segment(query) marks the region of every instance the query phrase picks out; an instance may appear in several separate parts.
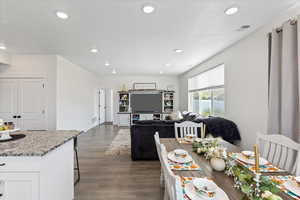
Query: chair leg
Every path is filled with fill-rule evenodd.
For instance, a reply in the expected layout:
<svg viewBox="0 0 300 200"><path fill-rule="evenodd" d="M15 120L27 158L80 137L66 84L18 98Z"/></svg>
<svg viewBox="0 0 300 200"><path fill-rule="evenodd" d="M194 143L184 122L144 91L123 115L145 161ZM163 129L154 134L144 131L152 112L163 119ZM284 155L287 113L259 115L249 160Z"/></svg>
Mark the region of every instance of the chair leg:
<svg viewBox="0 0 300 200"><path fill-rule="evenodd" d="M165 185L164 196L164 200L169 200L169 195L168 194L167 187Z"/></svg>
<svg viewBox="0 0 300 200"><path fill-rule="evenodd" d="M74 138L74 148L76 163L76 167L73 169L77 171L77 178L74 183L75 186L80 180L80 171L79 164L78 153L77 149L78 147L77 138L78 137Z"/></svg>
<svg viewBox="0 0 300 200"><path fill-rule="evenodd" d="M161 187L164 187L164 178L163 169L161 169L160 182Z"/></svg>

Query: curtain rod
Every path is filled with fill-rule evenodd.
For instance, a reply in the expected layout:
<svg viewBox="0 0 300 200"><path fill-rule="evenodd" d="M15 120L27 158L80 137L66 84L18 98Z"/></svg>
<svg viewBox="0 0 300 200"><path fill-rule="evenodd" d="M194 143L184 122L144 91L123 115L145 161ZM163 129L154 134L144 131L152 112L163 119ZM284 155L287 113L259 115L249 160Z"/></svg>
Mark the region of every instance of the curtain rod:
<svg viewBox="0 0 300 200"><path fill-rule="evenodd" d="M298 21L296 18L292 18L290 19L286 22L290 22L291 25L296 25ZM282 32L283 28L281 25L280 27L276 28L276 32L278 33ZM271 35L272 33L273 32L269 32L268 35Z"/></svg>

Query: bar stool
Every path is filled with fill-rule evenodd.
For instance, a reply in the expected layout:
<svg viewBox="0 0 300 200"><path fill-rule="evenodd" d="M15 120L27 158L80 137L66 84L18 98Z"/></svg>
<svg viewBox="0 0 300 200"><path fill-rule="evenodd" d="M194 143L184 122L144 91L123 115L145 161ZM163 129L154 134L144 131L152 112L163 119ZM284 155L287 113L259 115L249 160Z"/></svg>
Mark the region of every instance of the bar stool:
<svg viewBox="0 0 300 200"><path fill-rule="evenodd" d="M73 141L74 141L74 150L76 162L76 166L75 166L74 170L77 171L77 178L74 183L75 186L80 180L80 170L78 156L78 144L77 137L75 137Z"/></svg>

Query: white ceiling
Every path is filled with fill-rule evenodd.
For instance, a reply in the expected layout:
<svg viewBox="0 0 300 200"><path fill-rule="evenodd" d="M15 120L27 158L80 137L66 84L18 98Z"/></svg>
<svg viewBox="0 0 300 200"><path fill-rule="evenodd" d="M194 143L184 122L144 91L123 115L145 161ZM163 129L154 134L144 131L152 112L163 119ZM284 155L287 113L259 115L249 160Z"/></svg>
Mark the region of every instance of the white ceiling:
<svg viewBox="0 0 300 200"><path fill-rule="evenodd" d="M167 74L179 74L187 70L237 41L268 21L274 16L295 4L299 0L149 0L25 0L0 0L4 2L0 15L5 23L0 23L0 42L4 40L9 53L44 54L60 54L74 63L100 74L111 74L114 67L118 74L159 74L160 70ZM148 15L141 12L141 7L146 3L153 3L156 7L156 12ZM238 5L240 9L239 13L233 16L224 15L224 10L233 5ZM55 15L56 10L63 10L71 17L67 20L58 19ZM252 29L245 31L236 31L240 26L250 24ZM93 47L99 48L99 54L93 54L88 51ZM178 54L172 51L177 48L183 49L184 53ZM109 61L111 64L110 68L104 65L105 61ZM166 62L173 65L165 66Z"/></svg>

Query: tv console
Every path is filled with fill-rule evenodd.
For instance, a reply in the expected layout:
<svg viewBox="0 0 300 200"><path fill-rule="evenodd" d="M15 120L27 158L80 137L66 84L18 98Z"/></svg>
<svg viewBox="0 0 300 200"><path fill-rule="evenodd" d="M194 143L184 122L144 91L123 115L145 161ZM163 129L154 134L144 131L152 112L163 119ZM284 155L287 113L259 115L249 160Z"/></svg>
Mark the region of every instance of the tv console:
<svg viewBox="0 0 300 200"><path fill-rule="evenodd" d="M175 91L163 90L131 90L127 91L118 91L118 101L119 109L117 123L118 121L118 126L129 126L137 121L142 120L165 120L167 116L171 114L174 110L174 95ZM150 94L149 99L151 96L151 94L160 94L155 97L152 95L153 100L152 101L146 98L137 98L136 94L141 95L145 94L145 96ZM145 107L138 102L145 102L145 99L154 103L152 105L146 102ZM150 107L156 104L155 109L153 109ZM133 109L137 107L135 106L139 106L139 109ZM152 112L145 112L147 111L154 111ZM134 107L132 109L132 103ZM159 99L158 101L157 96ZM149 104L150 108L149 110Z"/></svg>

